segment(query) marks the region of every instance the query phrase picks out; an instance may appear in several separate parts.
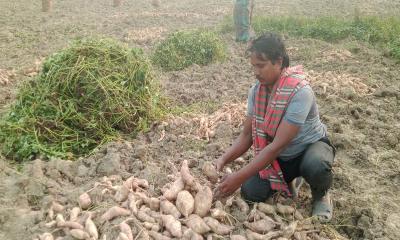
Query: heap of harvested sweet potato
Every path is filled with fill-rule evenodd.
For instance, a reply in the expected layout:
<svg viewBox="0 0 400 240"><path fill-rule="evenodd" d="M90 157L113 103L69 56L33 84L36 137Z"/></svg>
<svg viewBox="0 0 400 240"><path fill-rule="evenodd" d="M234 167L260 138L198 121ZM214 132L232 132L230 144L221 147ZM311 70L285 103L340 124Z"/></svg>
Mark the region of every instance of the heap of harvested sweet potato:
<svg viewBox="0 0 400 240"><path fill-rule="evenodd" d="M183 161L179 174L171 183L167 183L161 190L163 196L149 196L149 184L147 180L137 178L133 176L123 180L121 186L113 183L123 179L119 176L104 177L100 182L96 182L93 188L81 194L77 200L80 206L74 206L68 209L57 202L53 202L47 213L47 221L45 225L48 231L35 238L40 240L83 239L101 240L111 239L124 240L147 239L185 239L189 240L204 239L247 239L251 240L266 239L307 239L307 234L314 232L310 223L304 219L298 211L291 206L279 204L275 205L264 203L253 204L252 208L239 196L234 196L223 202L213 199L212 187L218 180L218 175L211 163L204 163L203 170L208 179L201 182L192 175L189 169L187 161ZM108 206L104 207L98 199L92 199L91 193L96 190L100 191L102 196L108 200ZM240 222L230 212L235 208L245 215L246 221Z"/></svg>

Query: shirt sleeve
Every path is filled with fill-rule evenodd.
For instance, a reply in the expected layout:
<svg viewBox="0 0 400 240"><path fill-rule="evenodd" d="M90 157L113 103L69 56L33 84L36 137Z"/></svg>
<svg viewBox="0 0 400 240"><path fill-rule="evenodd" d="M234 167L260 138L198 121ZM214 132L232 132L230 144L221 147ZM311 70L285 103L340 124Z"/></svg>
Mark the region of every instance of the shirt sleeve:
<svg viewBox="0 0 400 240"><path fill-rule="evenodd" d="M254 113L255 96L256 86L258 85L255 85L249 89L247 103L247 110L246 115L249 117L253 117Z"/></svg>
<svg viewBox="0 0 400 240"><path fill-rule="evenodd" d="M305 122L309 114L312 107L314 100L315 102L314 95L312 89L308 86L306 86L299 90L293 97L288 106L283 119L292 124L297 125L303 125Z"/></svg>

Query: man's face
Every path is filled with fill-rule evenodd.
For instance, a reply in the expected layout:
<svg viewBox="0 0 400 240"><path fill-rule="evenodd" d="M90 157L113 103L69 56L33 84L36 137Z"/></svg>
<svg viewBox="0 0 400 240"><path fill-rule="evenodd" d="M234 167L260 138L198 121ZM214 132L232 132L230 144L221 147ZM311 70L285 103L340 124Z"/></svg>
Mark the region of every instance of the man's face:
<svg viewBox="0 0 400 240"><path fill-rule="evenodd" d="M282 60L277 60L274 65L270 60L263 59L260 56L253 52L250 57L250 61L253 67L253 70L256 78L258 79L261 84L265 84L270 86L274 84L279 78L281 73Z"/></svg>

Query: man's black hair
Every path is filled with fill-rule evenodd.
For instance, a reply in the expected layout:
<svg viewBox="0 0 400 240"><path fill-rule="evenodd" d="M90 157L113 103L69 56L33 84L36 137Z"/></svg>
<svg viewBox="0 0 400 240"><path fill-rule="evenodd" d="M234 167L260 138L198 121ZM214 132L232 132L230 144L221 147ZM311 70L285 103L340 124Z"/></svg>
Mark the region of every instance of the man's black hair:
<svg viewBox="0 0 400 240"><path fill-rule="evenodd" d="M247 51L251 53L255 53L262 59L268 58L274 65L277 60L282 59L282 69L288 67L290 62L286 50L284 43L282 39L278 34L272 33L265 33L256 39L252 41L251 45Z"/></svg>

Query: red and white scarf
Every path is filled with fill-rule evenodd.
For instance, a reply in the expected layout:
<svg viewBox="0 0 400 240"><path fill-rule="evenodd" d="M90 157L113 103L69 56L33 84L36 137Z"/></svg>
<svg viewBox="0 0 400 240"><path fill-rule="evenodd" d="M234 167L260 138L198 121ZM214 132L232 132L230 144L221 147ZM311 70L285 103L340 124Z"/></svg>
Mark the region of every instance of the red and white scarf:
<svg viewBox="0 0 400 240"><path fill-rule="evenodd" d="M302 66L297 66L289 68L283 69L280 79L275 83L271 91L263 84L259 84L256 94L255 101L253 121L252 120L253 144L256 157L262 149L272 142L289 103L296 92L303 87L308 84L303 73ZM268 179L271 185L271 189L282 192L288 196L291 196L288 185L285 181L278 161L276 159L264 169L259 172L260 177L263 179Z"/></svg>

